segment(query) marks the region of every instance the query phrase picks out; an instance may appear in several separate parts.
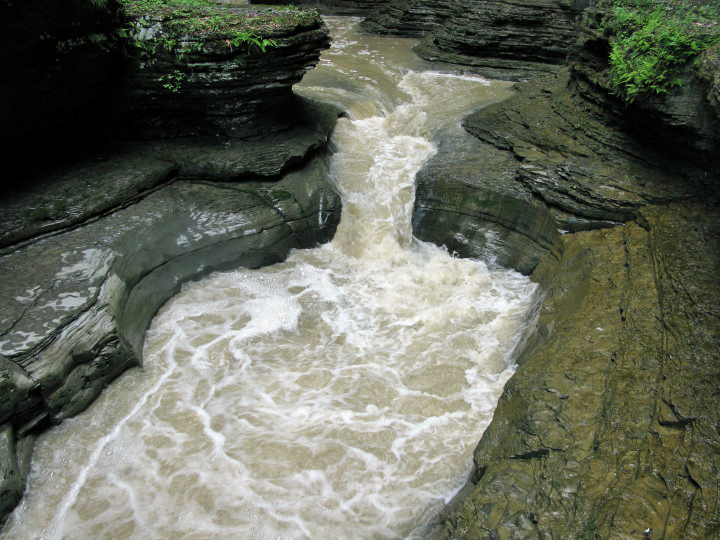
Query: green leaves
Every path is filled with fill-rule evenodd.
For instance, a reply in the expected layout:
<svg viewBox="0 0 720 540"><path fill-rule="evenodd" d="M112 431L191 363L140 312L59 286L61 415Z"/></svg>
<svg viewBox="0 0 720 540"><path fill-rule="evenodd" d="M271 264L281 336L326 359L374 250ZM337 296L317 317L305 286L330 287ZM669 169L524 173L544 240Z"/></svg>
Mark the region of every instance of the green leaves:
<svg viewBox="0 0 720 540"><path fill-rule="evenodd" d="M609 59L613 92L630 103L644 93L663 94L682 84L681 71L709 47L720 42L720 29L718 25L720 10L720 1L713 0L708 4L699 7L692 3L654 3L643 0L614 0L613 19L605 31L611 34L610 41L611 49ZM713 4L718 4L717 9L713 9Z"/></svg>
<svg viewBox="0 0 720 540"><path fill-rule="evenodd" d="M254 47L264 53L268 47L277 47L277 41L273 39L269 39L263 38L251 32L236 31L230 39L231 44L236 47L243 45L247 45L249 50Z"/></svg>
<svg viewBox="0 0 720 540"><path fill-rule="evenodd" d="M188 80L188 76L184 73L177 69L176 69L169 73L161 76L156 80L165 89L173 93L179 93L184 83Z"/></svg>

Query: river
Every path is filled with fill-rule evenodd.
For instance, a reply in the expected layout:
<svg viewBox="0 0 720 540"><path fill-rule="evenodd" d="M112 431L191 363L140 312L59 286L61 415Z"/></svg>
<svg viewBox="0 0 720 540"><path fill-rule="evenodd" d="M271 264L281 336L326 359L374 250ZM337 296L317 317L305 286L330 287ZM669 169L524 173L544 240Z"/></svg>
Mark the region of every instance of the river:
<svg viewBox="0 0 720 540"><path fill-rule="evenodd" d="M257 270L238 269L189 284L160 310L146 337L143 368L126 372L85 412L43 435L36 446L27 494L7 525L4 538L394 538L414 536L462 486L470 470L473 449L490 420L504 384L513 372L512 355L536 289L527 278L508 270L488 268L483 262L452 257L442 248L414 239L411 229L415 174L436 151L436 142L451 130L459 130L462 114L510 95L509 83L436 71L412 54L413 40L365 36L354 31L355 18L327 18L335 43L297 89L300 94L340 104L349 114L337 123L328 170L343 199L342 218L333 242L313 249L293 251L286 262Z"/></svg>

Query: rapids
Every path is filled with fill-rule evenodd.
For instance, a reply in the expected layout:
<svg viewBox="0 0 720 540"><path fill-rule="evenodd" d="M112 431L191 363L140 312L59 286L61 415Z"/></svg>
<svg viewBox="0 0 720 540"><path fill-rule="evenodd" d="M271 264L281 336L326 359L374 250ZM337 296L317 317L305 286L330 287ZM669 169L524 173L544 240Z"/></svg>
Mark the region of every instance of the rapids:
<svg viewBox="0 0 720 540"><path fill-rule="evenodd" d="M458 126L462 113L508 96L509 84L470 76L431 71L410 52L413 40L362 36L353 30L354 18L328 18L335 44L297 90L305 95L337 103L348 112L335 129L329 171L343 198L343 215L333 242L311 250L294 251L286 262L257 270L238 269L189 284L158 313L146 338L143 369L131 370L115 382L90 409L44 435L37 445L27 494L6 528L5 538L394 538L413 536L466 481L473 449L490 420L502 387L513 372L512 355L534 295L534 285L524 276L502 269L490 269L481 261L455 259L442 248L414 240L411 229L415 173L435 153L435 141Z"/></svg>

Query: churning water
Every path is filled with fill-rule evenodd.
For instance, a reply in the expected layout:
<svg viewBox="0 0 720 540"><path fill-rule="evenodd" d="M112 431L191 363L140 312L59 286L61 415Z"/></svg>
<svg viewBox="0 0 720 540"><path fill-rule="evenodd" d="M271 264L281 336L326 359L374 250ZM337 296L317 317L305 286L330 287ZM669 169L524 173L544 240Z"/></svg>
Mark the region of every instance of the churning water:
<svg viewBox="0 0 720 540"><path fill-rule="evenodd" d="M28 494L5 533L11 538L398 538L427 522L462 485L470 468L472 450L489 422L504 383L513 372L509 356L531 302L534 286L516 272L489 269L480 261L455 259L442 249L413 239L410 229L415 173L435 152L434 140L447 129L458 129L461 113L507 96L507 84L472 77L425 71L409 50L412 40L361 37L352 30L353 19L330 19L336 45L303 83L302 93L341 104L349 113L335 129L331 175L343 197L343 215L334 241L316 249L293 252L285 263L261 269L221 273L190 285L164 307L153 322L145 346L145 367L122 376L87 412L47 434L38 445Z"/></svg>

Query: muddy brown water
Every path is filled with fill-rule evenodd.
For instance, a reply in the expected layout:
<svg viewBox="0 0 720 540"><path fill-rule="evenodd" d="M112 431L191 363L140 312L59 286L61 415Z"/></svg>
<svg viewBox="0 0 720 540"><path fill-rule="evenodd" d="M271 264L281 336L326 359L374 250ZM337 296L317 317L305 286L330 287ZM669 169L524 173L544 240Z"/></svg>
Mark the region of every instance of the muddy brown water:
<svg viewBox="0 0 720 540"><path fill-rule="evenodd" d="M401 538L427 522L466 481L473 448L490 420L503 385L513 372L512 353L534 294L534 284L516 272L488 268L483 262L454 258L443 249L414 239L411 230L415 172L434 154L438 137L458 126L464 112L510 95L508 83L434 71L411 53L412 40L364 36L354 30L357 18L328 18L335 43L297 89L302 94L341 105L348 112L335 129L329 172L343 199L343 215L334 241L317 249L293 251L286 262L265 268L216 274L188 286L158 313L146 338L143 369L132 369L115 382L87 411L45 434L37 445L27 494L5 529L5 538Z"/></svg>

